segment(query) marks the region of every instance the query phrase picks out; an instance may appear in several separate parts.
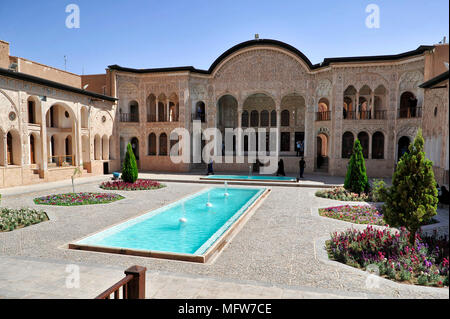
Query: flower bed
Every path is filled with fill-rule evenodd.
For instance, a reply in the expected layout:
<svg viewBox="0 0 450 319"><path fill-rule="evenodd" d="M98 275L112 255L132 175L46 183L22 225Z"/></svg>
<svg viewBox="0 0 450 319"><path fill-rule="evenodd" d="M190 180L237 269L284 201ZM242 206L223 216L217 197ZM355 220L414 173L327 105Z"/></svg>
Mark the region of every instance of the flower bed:
<svg viewBox="0 0 450 319"><path fill-rule="evenodd" d="M363 193L361 194L353 193L348 191L343 187L336 187L332 189L320 190L315 193L316 196L331 199L345 201L364 201L366 202L373 201L372 194L367 194Z"/></svg>
<svg viewBox="0 0 450 319"><path fill-rule="evenodd" d="M383 219L383 215L375 206L369 205L360 205L354 206L348 205L339 206L319 209L320 216L351 222L359 224L368 224L384 226L386 224Z"/></svg>
<svg viewBox="0 0 450 319"><path fill-rule="evenodd" d="M35 204L47 205L64 206L89 205L94 204L103 204L112 202L123 199L124 197L120 195L111 193L95 193L86 192L82 193L73 193L50 195L46 196L37 198L34 199Z"/></svg>
<svg viewBox="0 0 450 319"><path fill-rule="evenodd" d="M45 212L27 208L18 209L0 208L0 232L11 231L15 229L29 226L35 224L48 220L48 216Z"/></svg>
<svg viewBox="0 0 450 319"><path fill-rule="evenodd" d="M416 235L416 246L412 247L408 242L409 232L402 228L399 232L393 233L389 229L379 230L369 226L361 231L350 229L341 233L334 233L326 243L327 252L330 259L364 270L377 268L380 276L405 283L437 287L448 286L449 268L449 242L447 237L437 238L436 234L429 236Z"/></svg>
<svg viewBox="0 0 450 319"><path fill-rule="evenodd" d="M147 179L139 179L135 181L137 182L132 183L128 183L121 180L103 182L100 186L100 188L108 190L121 190L125 191L144 190L152 190L161 188L165 187L165 185L158 182Z"/></svg>

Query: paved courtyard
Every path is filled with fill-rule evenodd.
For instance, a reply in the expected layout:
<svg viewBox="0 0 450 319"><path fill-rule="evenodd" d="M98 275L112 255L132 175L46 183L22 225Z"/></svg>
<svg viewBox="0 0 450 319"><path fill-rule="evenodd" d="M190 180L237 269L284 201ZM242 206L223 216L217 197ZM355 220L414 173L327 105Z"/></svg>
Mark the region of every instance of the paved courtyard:
<svg viewBox="0 0 450 319"><path fill-rule="evenodd" d="M367 273L327 260L322 244L330 233L352 227L349 223L323 218L317 215L317 208L334 205L340 202L314 197L315 188L297 187L272 187L271 193L221 253L211 263L203 264L72 250L64 248L68 243L132 217L165 205L179 198L196 192L210 186L203 184L167 182L165 188L153 191L125 192L116 191L127 198L111 204L74 207L61 207L39 206L49 215L49 221L7 233L0 233L0 297L51 298L92 298L123 277L123 270L135 264L147 267L147 296L154 298L335 298L449 298L448 289L421 287L395 283L380 278L378 288L366 288ZM70 182L60 182L3 190L1 207L38 207L32 202L33 198L54 193L71 192ZM80 266L80 287L76 289L66 288L65 281L67 277L66 266L74 264ZM102 191L97 184L108 177L96 177L77 180L76 191ZM448 212L441 211L439 217L447 225L440 228L448 233Z"/></svg>

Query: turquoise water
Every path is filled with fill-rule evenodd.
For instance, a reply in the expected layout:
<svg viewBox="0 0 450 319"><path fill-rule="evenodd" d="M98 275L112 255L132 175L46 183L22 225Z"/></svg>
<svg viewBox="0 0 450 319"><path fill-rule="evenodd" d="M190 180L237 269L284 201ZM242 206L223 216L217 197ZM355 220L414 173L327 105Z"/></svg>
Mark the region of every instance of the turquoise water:
<svg viewBox="0 0 450 319"><path fill-rule="evenodd" d="M249 176L243 175L210 175L205 178L215 179L228 180L234 180L238 179L243 180L247 179L248 180L262 180L266 181L268 180L281 181L296 181L296 178L283 176L274 176L254 175Z"/></svg>
<svg viewBox="0 0 450 319"><path fill-rule="evenodd" d="M246 209L250 205L264 192L265 188L227 188L229 196L225 196L225 188L209 188L186 198L130 220L79 241L75 244L84 245L134 249L202 255L234 222ZM186 222L181 222L179 218L186 218ZM213 207L206 206L209 201Z"/></svg>

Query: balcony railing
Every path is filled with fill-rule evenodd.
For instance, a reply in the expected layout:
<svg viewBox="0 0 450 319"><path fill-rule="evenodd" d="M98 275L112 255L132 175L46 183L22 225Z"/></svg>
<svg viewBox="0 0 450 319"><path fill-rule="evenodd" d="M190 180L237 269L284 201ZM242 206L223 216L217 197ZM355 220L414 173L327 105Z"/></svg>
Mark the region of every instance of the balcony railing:
<svg viewBox="0 0 450 319"><path fill-rule="evenodd" d="M386 119L386 114L387 114L386 110L376 110L378 111L374 111L373 117L371 111L359 111L361 112L354 111L344 112L344 119L357 120L361 120L382 119Z"/></svg>
<svg viewBox="0 0 450 319"><path fill-rule="evenodd" d="M329 121L331 118L331 111L324 111L320 112L316 112L316 121Z"/></svg>
<svg viewBox="0 0 450 319"><path fill-rule="evenodd" d="M197 113L193 114L191 114L191 119L192 121L196 120L200 120L203 123L207 122L206 121L205 114Z"/></svg>
<svg viewBox="0 0 450 319"><path fill-rule="evenodd" d="M137 113L120 113L120 122L139 122L139 117Z"/></svg>
<svg viewBox="0 0 450 319"><path fill-rule="evenodd" d="M74 155L63 155L61 156L49 156L48 161L49 167L53 166L54 167L61 167L74 166Z"/></svg>
<svg viewBox="0 0 450 319"><path fill-rule="evenodd" d="M148 114L147 117L147 122L156 122L156 114Z"/></svg>
<svg viewBox="0 0 450 319"><path fill-rule="evenodd" d="M387 114L386 110L377 110L379 111L374 111L374 119L385 119L387 118Z"/></svg>
<svg viewBox="0 0 450 319"><path fill-rule="evenodd" d="M94 299L111 299L111 295L113 294L115 299L120 299L120 290L122 287L122 299L145 299L145 279L146 268L139 266L132 266L125 271L125 277L102 293Z"/></svg>
<svg viewBox="0 0 450 319"><path fill-rule="evenodd" d="M409 107L405 108L401 108L399 111L398 116L400 118L418 118L422 117L422 107Z"/></svg>

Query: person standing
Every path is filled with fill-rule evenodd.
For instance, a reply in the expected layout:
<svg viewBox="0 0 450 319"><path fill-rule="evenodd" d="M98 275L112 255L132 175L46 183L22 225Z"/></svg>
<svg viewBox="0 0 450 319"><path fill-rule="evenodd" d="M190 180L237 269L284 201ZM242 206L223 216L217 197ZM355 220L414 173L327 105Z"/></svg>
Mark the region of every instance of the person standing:
<svg viewBox="0 0 450 319"><path fill-rule="evenodd" d="M210 159L208 164L207 167L207 175L214 175L213 166L213 161L214 160Z"/></svg>
<svg viewBox="0 0 450 319"><path fill-rule="evenodd" d="M305 141L301 140L299 146L299 148L300 156L304 156L304 142Z"/></svg>
<svg viewBox="0 0 450 319"><path fill-rule="evenodd" d="M282 159L280 159L278 163L278 169L276 173L276 176L285 176L284 165L284 163Z"/></svg>
<svg viewBox="0 0 450 319"><path fill-rule="evenodd" d="M297 141L296 144L297 157L300 156L300 141Z"/></svg>
<svg viewBox="0 0 450 319"><path fill-rule="evenodd" d="M306 164L306 162L305 162L303 157L302 156L299 162L300 176L300 178L303 178L303 175Z"/></svg>

